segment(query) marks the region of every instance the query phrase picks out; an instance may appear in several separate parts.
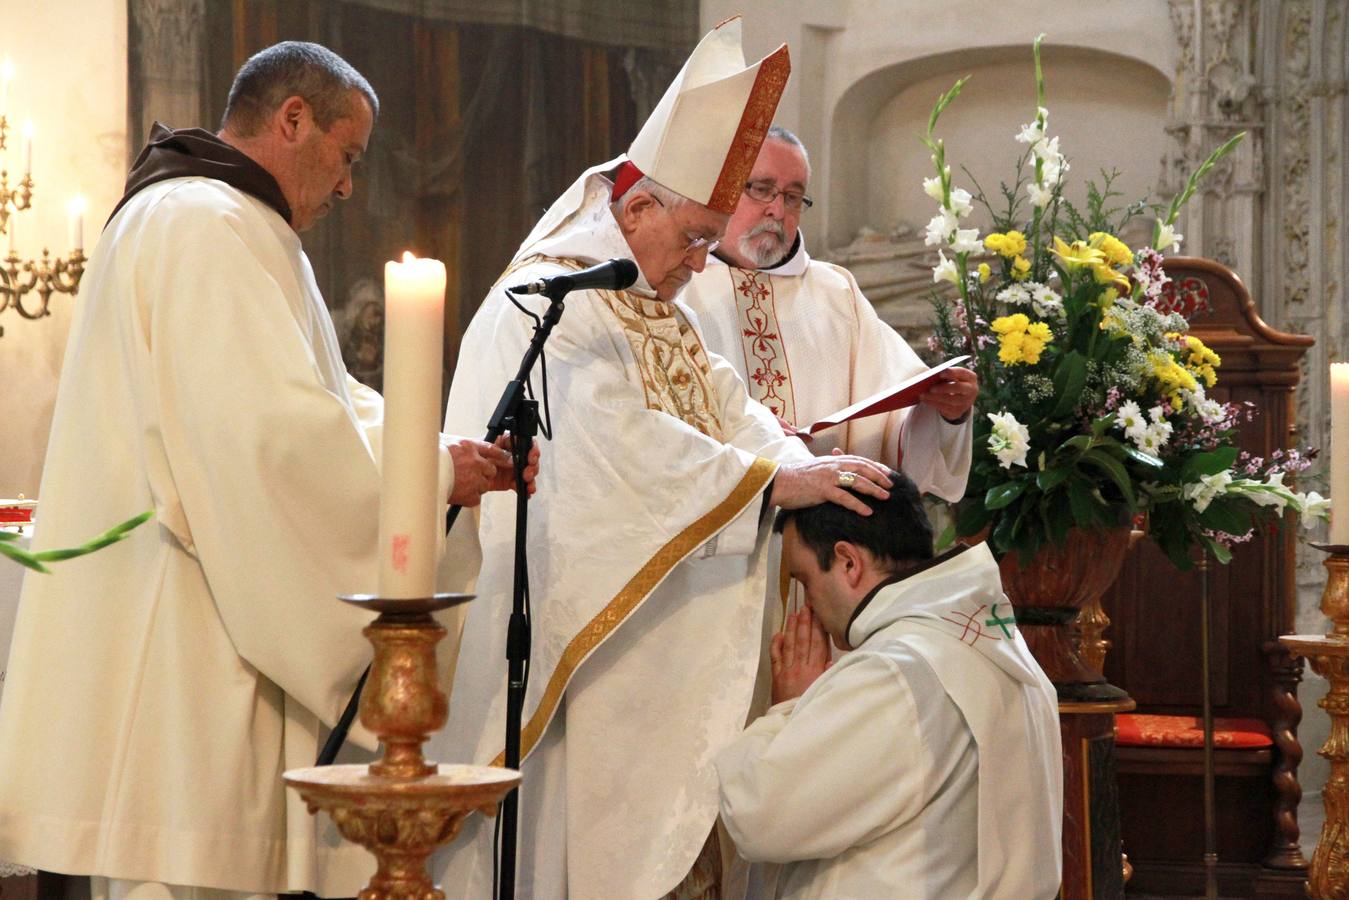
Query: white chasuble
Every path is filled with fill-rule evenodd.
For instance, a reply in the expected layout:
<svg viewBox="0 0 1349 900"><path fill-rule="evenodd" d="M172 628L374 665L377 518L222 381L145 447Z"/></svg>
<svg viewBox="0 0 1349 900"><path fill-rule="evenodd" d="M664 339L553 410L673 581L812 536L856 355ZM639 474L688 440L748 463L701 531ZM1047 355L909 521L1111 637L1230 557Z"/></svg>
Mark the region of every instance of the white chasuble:
<svg viewBox="0 0 1349 900"><path fill-rule="evenodd" d="M913 574L877 586L854 614L847 640L853 647L798 698L773 707L717 757L723 821L748 859L780 864L775 896L795 900L884 897L899 900L1049 900L1058 894L1061 873L1062 761L1056 691L1030 655L1002 591L998 567L984 543L950 555Z"/></svg>
<svg viewBox="0 0 1349 900"><path fill-rule="evenodd" d="M378 396L349 383L330 320L297 235L271 207L218 181L195 177L165 180L140 191L118 212L94 250L75 309L44 470L35 543L38 549L73 545L132 515L153 508L156 517L110 548L25 580L0 718L0 857L54 871L257 893L305 890L352 896L374 870L370 856L310 814L280 779L284 769L313 765L325 723L334 723L371 654L360 631L371 616L335 600L337 595L374 589L379 477L371 444L382 412ZM357 726L352 738L373 750L373 737Z"/></svg>
<svg viewBox="0 0 1349 900"><path fill-rule="evenodd" d="M690 308L710 351L723 356L735 367L753 397L793 426L804 426L923 370L926 366L895 330L881 320L846 269L810 258L800 237L794 253L777 267L757 270L739 269L710 256L706 269L692 278L680 300ZM963 497L971 455L972 424L947 424L932 407L923 405L846 423L817 435L808 447L817 455L826 455L835 447L899 468L923 490L953 502Z"/></svg>
<svg viewBox="0 0 1349 900"><path fill-rule="evenodd" d="M766 581L764 496L779 462L810 459L798 441L786 439L770 413L749 398L730 365L709 353L677 304L659 302L643 278L626 293L573 292L545 350L553 435L545 440L537 493L529 505L529 557L533 644L523 732L524 754L518 891L532 898L660 898L685 878L718 815L712 755L743 727L755 678ZM448 727L433 739L432 755L443 761L499 762L504 748L505 633L511 605L515 500L508 495L488 495L481 508L479 535L483 562L462 635ZM608 209L609 171L617 162L588 171L558 202L524 245L505 284L528 281L631 253ZM505 384L515 375L533 326L498 287L487 298L466 331L448 404L447 424L471 433L483 430ZM493 820L476 817L436 864L437 879L449 897L487 897L492 881ZM531 296L519 301L541 315L547 301ZM542 394L542 370L536 367L532 387Z"/></svg>

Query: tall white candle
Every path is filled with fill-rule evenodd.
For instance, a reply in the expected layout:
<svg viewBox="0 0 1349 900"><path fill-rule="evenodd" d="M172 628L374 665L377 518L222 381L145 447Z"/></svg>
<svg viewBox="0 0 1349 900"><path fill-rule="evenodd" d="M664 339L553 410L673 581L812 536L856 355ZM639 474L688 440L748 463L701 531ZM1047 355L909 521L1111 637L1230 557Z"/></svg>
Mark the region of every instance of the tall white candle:
<svg viewBox="0 0 1349 900"><path fill-rule="evenodd" d="M7 249L11 255L15 253L16 249L16 239L15 235L18 217L16 213L11 212L7 222Z"/></svg>
<svg viewBox="0 0 1349 900"><path fill-rule="evenodd" d="M70 244L75 251L83 251L83 216L86 206L83 196L77 195L69 202L70 232Z"/></svg>
<svg viewBox="0 0 1349 900"><path fill-rule="evenodd" d="M1330 544L1349 545L1349 363L1342 362L1330 364L1331 402L1330 492L1331 510Z"/></svg>
<svg viewBox="0 0 1349 900"><path fill-rule="evenodd" d="M426 597L434 593L436 561L445 498L438 496L438 468L446 269L442 262L404 254L403 261L385 263L384 413L382 475L379 539L379 595L392 598Z"/></svg>

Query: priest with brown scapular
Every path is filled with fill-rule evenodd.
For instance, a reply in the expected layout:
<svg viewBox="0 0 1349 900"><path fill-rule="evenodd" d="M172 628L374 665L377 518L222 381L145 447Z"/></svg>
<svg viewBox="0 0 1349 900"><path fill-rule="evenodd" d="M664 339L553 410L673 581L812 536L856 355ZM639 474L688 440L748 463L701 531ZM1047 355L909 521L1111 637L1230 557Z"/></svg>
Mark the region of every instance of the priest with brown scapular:
<svg viewBox="0 0 1349 900"><path fill-rule="evenodd" d="M245 62L234 82L220 133L156 128L88 265L66 352L40 494L34 548L69 546L100 526L152 508L156 517L116 546L25 582L0 716L0 859L62 873L90 874L95 899L138 900L247 896L305 890L352 897L374 871L369 854L319 826L280 778L285 769L312 765L326 726L334 724L370 655L359 633L370 616L336 601L335 596L374 589L382 400L347 377L331 322L298 235L352 191L352 166L364 152L379 105L369 83L339 56L317 45L287 41ZM514 480L507 453L477 441L451 439L442 459L442 488L451 500L471 505ZM374 750L374 737L356 727L352 739Z"/></svg>
<svg viewBox="0 0 1349 900"><path fill-rule="evenodd" d="M617 258L635 260L641 276L629 290L573 292L545 351L553 431L528 523L533 649L525 706L518 891L531 898L655 898L717 896L723 849L714 832L718 801L712 758L745 724L756 677L766 590L769 510L831 500L866 508L840 484L883 497L888 481L881 466L851 455L815 460L746 389L727 362L709 351L677 297L722 236L789 75L786 47L747 67L740 46L740 21L733 18L704 37L625 154L584 173L544 215L467 328L449 400L446 427L472 432L485 426L502 388L514 375L532 326L501 289ZM512 583L513 504L485 500L479 529L484 561L464 628L448 726L430 756L489 763L503 751L506 688L505 639ZM493 821L477 818L442 856L437 879L450 897L487 897L493 881ZM521 298L537 314L547 307L536 298Z"/></svg>

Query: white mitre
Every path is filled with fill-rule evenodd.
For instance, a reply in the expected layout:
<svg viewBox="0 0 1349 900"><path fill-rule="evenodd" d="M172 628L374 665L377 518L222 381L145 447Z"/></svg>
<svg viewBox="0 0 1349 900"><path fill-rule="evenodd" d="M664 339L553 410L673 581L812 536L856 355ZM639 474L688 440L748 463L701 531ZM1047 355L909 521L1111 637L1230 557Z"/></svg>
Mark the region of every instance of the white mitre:
<svg viewBox="0 0 1349 900"><path fill-rule="evenodd" d="M737 16L722 22L701 40L630 146L627 154L630 165L665 187L720 213L733 214L790 74L789 54L785 44L752 66L746 66L741 45L741 19Z"/></svg>
<svg viewBox="0 0 1349 900"><path fill-rule="evenodd" d="M539 243L566 226L585 203L587 180L600 174L613 184L611 198L616 199L644 175L673 191L718 212L733 213L770 125L790 73L789 53L785 44L753 65L746 66L741 45L741 20L739 15L716 26L698 44L630 146L627 154L588 169L546 212L515 254L516 261L532 254Z"/></svg>

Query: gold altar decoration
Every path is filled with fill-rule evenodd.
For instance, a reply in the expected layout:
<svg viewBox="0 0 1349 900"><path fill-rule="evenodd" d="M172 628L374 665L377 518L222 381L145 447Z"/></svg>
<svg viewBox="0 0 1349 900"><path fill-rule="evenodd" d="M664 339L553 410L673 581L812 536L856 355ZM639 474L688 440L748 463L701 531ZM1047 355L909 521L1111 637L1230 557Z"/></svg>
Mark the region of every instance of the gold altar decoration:
<svg viewBox="0 0 1349 900"><path fill-rule="evenodd" d="M1330 736L1318 753L1330 762L1331 774L1323 790L1324 822L1311 862L1308 886L1309 896L1318 900L1342 900L1349 897L1349 545L1311 544L1329 555L1324 562L1328 575L1320 610L1331 620L1332 628L1326 635L1287 635L1279 638L1293 653L1307 658L1314 671L1329 680L1329 693L1317 703L1331 716Z"/></svg>
<svg viewBox="0 0 1349 900"><path fill-rule="evenodd" d="M71 209L73 248L69 255L53 257L47 247L42 249L40 258L24 259L19 256L14 233L18 213L31 209L35 185L31 174L32 156L32 124L25 126L23 175L11 188L7 154L0 158L0 235L8 235L8 252L0 261L0 314L12 307L22 318L33 320L49 315L49 304L52 293L76 294L87 261L82 244L83 200L75 197ZM0 110L0 151L6 151L9 122ZM37 303L30 305L24 298L33 293L37 294ZM0 77L7 84L9 73L8 68ZM0 325L0 337L5 333Z"/></svg>
<svg viewBox="0 0 1349 900"><path fill-rule="evenodd" d="M427 873L427 859L437 848L453 839L466 817L476 810L493 816L501 799L521 782L518 771L493 766L439 765L424 759L421 744L447 721L447 699L436 683L435 645L447 634L430 613L473 599L472 595L438 594L425 599L390 599L365 595L340 598L344 601L380 614L363 632L374 647L374 656L359 706L360 722L379 737L384 755L373 764L320 766L285 772L285 782L300 793L311 813L327 812L344 837L367 848L376 858L379 867L358 900L444 900Z"/></svg>

